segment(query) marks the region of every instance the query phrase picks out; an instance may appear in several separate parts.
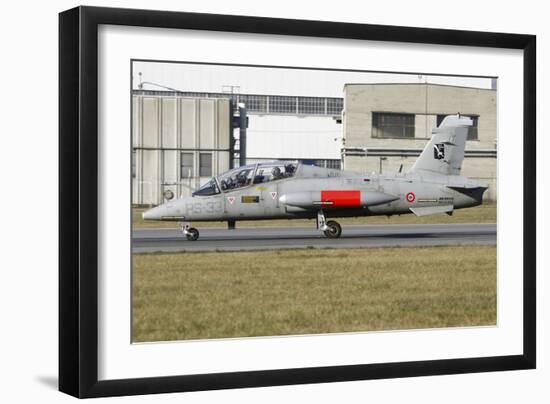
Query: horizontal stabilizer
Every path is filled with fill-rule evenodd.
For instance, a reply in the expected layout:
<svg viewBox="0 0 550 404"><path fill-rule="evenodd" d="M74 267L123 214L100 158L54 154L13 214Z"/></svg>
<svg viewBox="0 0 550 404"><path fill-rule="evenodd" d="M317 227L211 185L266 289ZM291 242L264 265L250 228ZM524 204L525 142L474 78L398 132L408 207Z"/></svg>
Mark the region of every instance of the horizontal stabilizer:
<svg viewBox="0 0 550 404"><path fill-rule="evenodd" d="M454 208L453 205L441 205L439 206L416 207L411 207L410 210L417 216L424 216L441 213L447 213L452 212Z"/></svg>
<svg viewBox="0 0 550 404"><path fill-rule="evenodd" d="M461 192L462 191L480 189L484 189L484 190L488 188L487 186L483 186L478 184L465 184L467 185L455 186L447 185L448 188Z"/></svg>

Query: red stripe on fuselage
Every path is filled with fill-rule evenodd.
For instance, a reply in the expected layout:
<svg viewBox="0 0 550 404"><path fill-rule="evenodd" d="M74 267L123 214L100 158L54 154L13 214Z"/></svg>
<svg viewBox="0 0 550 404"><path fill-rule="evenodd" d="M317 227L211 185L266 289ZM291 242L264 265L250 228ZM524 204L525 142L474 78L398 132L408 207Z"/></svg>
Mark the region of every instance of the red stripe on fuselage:
<svg viewBox="0 0 550 404"><path fill-rule="evenodd" d="M332 202L331 208L360 208L360 191L356 190L322 190L321 193L321 202Z"/></svg>

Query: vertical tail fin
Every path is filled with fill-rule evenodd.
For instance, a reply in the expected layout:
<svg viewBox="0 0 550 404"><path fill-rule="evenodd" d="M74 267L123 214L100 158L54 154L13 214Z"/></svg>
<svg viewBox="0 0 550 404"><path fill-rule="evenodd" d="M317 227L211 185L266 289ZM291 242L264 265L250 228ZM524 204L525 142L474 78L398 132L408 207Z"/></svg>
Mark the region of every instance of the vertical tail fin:
<svg viewBox="0 0 550 404"><path fill-rule="evenodd" d="M425 147L421 154L412 167L411 172L429 172L446 175L459 175L464 157L465 142L467 137L468 127L472 125L472 119L458 115L450 115L445 118L438 128L433 129L431 139Z"/></svg>

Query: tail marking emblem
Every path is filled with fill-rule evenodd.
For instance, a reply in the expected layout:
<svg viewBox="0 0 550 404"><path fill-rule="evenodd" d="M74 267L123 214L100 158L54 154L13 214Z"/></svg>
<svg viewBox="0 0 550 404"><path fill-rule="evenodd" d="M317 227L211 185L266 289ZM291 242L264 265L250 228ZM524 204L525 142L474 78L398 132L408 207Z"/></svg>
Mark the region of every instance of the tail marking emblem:
<svg viewBox="0 0 550 404"><path fill-rule="evenodd" d="M445 145L442 143L438 143L440 144L434 144L434 159L440 160L445 158Z"/></svg>

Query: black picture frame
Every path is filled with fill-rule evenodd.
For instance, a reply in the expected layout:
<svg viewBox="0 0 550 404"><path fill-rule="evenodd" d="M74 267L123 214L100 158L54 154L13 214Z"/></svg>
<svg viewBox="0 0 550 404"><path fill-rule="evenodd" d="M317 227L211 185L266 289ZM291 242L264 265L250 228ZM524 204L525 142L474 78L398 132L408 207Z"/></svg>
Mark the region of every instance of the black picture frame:
<svg viewBox="0 0 550 404"><path fill-rule="evenodd" d="M86 7L78 7L59 14L59 269L59 391L81 398L299 384L510 370L535 368L536 364L536 163L536 36L528 35L314 21L159 11ZM98 381L98 73L98 28L100 24L317 37L514 49L523 50L523 149L524 153L523 222L523 354L519 355L458 359L288 369Z"/></svg>

